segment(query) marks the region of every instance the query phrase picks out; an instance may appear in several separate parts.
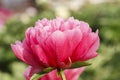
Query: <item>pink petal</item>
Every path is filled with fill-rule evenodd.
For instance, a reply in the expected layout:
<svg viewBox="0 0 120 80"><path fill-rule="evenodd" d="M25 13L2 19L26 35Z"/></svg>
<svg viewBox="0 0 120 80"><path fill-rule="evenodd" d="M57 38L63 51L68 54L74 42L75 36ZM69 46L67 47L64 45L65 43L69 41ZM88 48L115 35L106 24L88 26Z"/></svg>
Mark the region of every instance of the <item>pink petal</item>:
<svg viewBox="0 0 120 80"><path fill-rule="evenodd" d="M99 44L99 40L98 33L91 33L87 34L84 34L84 36L78 47L72 56L72 60L74 61L81 60L79 61L84 61L92 58L96 56L97 56L96 51L98 48Z"/></svg>
<svg viewBox="0 0 120 80"><path fill-rule="evenodd" d="M67 37L69 42L70 42L70 45L73 51L77 46L78 46L82 38L82 34L80 29L71 29L73 30L68 30L64 32Z"/></svg>
<svg viewBox="0 0 120 80"><path fill-rule="evenodd" d="M22 43L23 46L22 47L30 53L32 53L31 49L31 45L29 44L28 43L26 39L27 38L25 38Z"/></svg>
<svg viewBox="0 0 120 80"><path fill-rule="evenodd" d="M42 29L44 27L43 24L40 23L40 20L38 20L35 24L35 28Z"/></svg>
<svg viewBox="0 0 120 80"><path fill-rule="evenodd" d="M34 53L34 56L35 54L37 58L38 56L39 61L39 65L48 66L48 60L45 53L41 47L40 45L32 45L32 49ZM41 63L41 64L40 65L40 63Z"/></svg>
<svg viewBox="0 0 120 80"><path fill-rule="evenodd" d="M38 42L36 38L36 29L35 29L32 27L31 27L27 29L26 34L26 40L29 45L33 45L31 44L35 45L33 44L38 44Z"/></svg>
<svg viewBox="0 0 120 80"><path fill-rule="evenodd" d="M91 32L91 27L90 29L89 24L83 21L78 22L81 23L79 25L82 32L82 33L86 33Z"/></svg>
<svg viewBox="0 0 120 80"><path fill-rule="evenodd" d="M23 57L23 50L22 46L21 48L22 44L20 41L16 41L16 42L15 46L14 44L11 44L11 47L13 51L17 58L18 58L25 62L25 61Z"/></svg>
<svg viewBox="0 0 120 80"><path fill-rule="evenodd" d="M96 40L94 42L89 48L89 50L85 53L87 54L83 56L83 60L88 60L88 59L96 57L98 55L96 51L98 49L99 45L99 37L97 36ZM96 34L92 34L90 35L95 35L95 36L99 33L94 33Z"/></svg>
<svg viewBox="0 0 120 80"><path fill-rule="evenodd" d="M61 80L61 77L59 76L57 76L57 70L54 70L52 71L46 75L39 79L40 80Z"/></svg>
<svg viewBox="0 0 120 80"><path fill-rule="evenodd" d="M35 57L31 54L33 53L30 53L26 50L24 48L22 43L18 41L17 41L15 45L12 44L11 46L13 51L14 51L14 52L16 56L17 57L26 63L33 66L37 66L35 67L40 66L37 64L39 64L37 60L35 59L37 58L33 58Z"/></svg>
<svg viewBox="0 0 120 80"><path fill-rule="evenodd" d="M47 26L49 24L49 20L45 18L39 21L43 26Z"/></svg>
<svg viewBox="0 0 120 80"><path fill-rule="evenodd" d="M35 68L31 66L29 66L25 72L24 75L26 79L26 80L30 80L30 78L31 78L33 74L37 73L43 70L43 68Z"/></svg>
<svg viewBox="0 0 120 80"><path fill-rule="evenodd" d="M80 67L82 68L71 69L65 70L65 72L66 80L78 80L79 77L82 72L84 71L85 67Z"/></svg>
<svg viewBox="0 0 120 80"><path fill-rule="evenodd" d="M65 19L57 18L55 20L54 18L51 22L51 25L50 25L52 29L52 31L54 31L59 30L64 20Z"/></svg>
<svg viewBox="0 0 120 80"><path fill-rule="evenodd" d="M54 62L54 64L58 64L62 61L66 60L68 57L69 59L69 57L71 54L71 52L68 41L64 33L59 31L56 31L49 37L48 38L46 41L46 45L45 49L47 49L47 56L48 54L50 61L52 59ZM69 47L69 51L68 49Z"/></svg>
<svg viewBox="0 0 120 80"><path fill-rule="evenodd" d="M37 58L34 54L33 56L33 53L28 53L28 52L24 50L23 53L24 61L25 59L26 63L30 65L35 67L39 67L40 66L39 62L38 57Z"/></svg>
<svg viewBox="0 0 120 80"><path fill-rule="evenodd" d="M70 30L74 27L75 21L74 23L74 19L75 18L71 17L67 20L64 20L61 25L60 29L61 31Z"/></svg>

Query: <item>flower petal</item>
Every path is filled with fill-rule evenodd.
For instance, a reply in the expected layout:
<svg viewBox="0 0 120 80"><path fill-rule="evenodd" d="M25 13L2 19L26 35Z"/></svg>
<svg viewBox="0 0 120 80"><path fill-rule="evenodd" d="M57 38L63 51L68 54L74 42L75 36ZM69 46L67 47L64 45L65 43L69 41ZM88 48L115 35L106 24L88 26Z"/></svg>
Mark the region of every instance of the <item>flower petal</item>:
<svg viewBox="0 0 120 80"><path fill-rule="evenodd" d="M91 27L90 29L89 24L83 21L78 22L81 23L79 25L82 33L86 33L91 32Z"/></svg>
<svg viewBox="0 0 120 80"><path fill-rule="evenodd" d="M96 34L90 34L95 37L96 37L93 44L91 44L91 47L90 45L88 52L87 50L86 55L83 56L83 60L88 60L88 59L96 57L98 55L96 51L98 49L99 45L99 37L96 35L99 33L94 33Z"/></svg>
<svg viewBox="0 0 120 80"><path fill-rule="evenodd" d="M72 60L74 61L81 60L79 61L84 61L92 58L96 56L97 56L96 51L98 48L99 44L99 40L98 33L91 33L87 34L84 34L84 36L78 47L72 56Z"/></svg>
<svg viewBox="0 0 120 80"><path fill-rule="evenodd" d="M39 60L40 62L38 63L42 63L38 65L48 66L48 59L45 53L41 47L40 45L33 45L31 46L34 53L35 56L36 54L36 56Z"/></svg>
<svg viewBox="0 0 120 80"><path fill-rule="evenodd" d="M82 34L80 29L71 29L73 30L68 30L64 32L67 37L69 42L72 49L73 50L78 46L82 38Z"/></svg>
<svg viewBox="0 0 120 80"><path fill-rule="evenodd" d="M35 68L31 66L29 66L25 72L24 75L26 79L26 80L30 80L30 78L31 78L33 74L37 73L43 70L43 68Z"/></svg>
<svg viewBox="0 0 120 80"><path fill-rule="evenodd" d="M66 80L78 80L79 77L82 72L84 71L85 67L80 67L82 68L71 69L65 70Z"/></svg>
<svg viewBox="0 0 120 80"><path fill-rule="evenodd" d="M36 61L36 57L35 59L34 57L31 52L30 54L26 49L24 49L23 45L20 41L16 41L16 44L12 45L14 44L11 45L12 49L14 52L16 56L17 57L26 63L32 66L37 66L35 67L39 66L39 64L37 60Z"/></svg>
<svg viewBox="0 0 120 80"><path fill-rule="evenodd" d="M54 70L52 71L46 75L39 79L40 80L61 80L61 77L59 76L57 76L57 70Z"/></svg>
<svg viewBox="0 0 120 80"><path fill-rule="evenodd" d="M18 58L25 62L24 58L23 57L23 50L22 46L21 48L22 44L20 41L16 41L16 44L11 44L11 47L13 51L17 58Z"/></svg>
<svg viewBox="0 0 120 80"><path fill-rule="evenodd" d="M46 41L46 48L48 52L47 52L50 59L50 60L53 59L54 63L59 64L59 62L61 62L67 59L67 57L68 59L71 54L71 51L69 45L71 44L69 44L67 39L64 33L60 31L54 31L56 32L52 33L53 34L49 37L48 38Z"/></svg>
<svg viewBox="0 0 120 80"><path fill-rule="evenodd" d="M36 38L36 32L37 32L35 28L31 27L27 29L26 34L26 42L30 45L34 44L32 45L37 44L38 44L38 42Z"/></svg>

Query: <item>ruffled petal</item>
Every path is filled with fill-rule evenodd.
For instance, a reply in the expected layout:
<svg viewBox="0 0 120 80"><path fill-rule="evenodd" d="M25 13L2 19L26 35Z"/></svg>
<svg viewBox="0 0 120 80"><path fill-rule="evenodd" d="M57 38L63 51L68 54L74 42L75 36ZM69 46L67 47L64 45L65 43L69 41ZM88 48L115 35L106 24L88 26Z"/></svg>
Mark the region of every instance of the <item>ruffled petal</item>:
<svg viewBox="0 0 120 80"><path fill-rule="evenodd" d="M26 40L27 44L31 45L38 44L38 42L36 38L36 34L37 32L35 28L31 27L27 29L26 32Z"/></svg>
<svg viewBox="0 0 120 80"><path fill-rule="evenodd" d="M24 58L23 57L23 50L22 43L20 41L16 41L16 44L11 44L11 47L13 51L17 58L18 58L25 62Z"/></svg>
<svg viewBox="0 0 120 80"><path fill-rule="evenodd" d="M20 41L16 41L16 44L12 44L11 46L13 51L16 56L17 57L26 63L32 66L37 66L35 67L39 66L39 64L35 57L31 54L33 53L29 53L26 49L24 49L23 45Z"/></svg>
<svg viewBox="0 0 120 80"><path fill-rule="evenodd" d="M83 21L81 21L79 22L79 26L80 28L82 33L87 33L91 32L91 27L90 29L89 24Z"/></svg>
<svg viewBox="0 0 120 80"><path fill-rule="evenodd" d="M83 61L84 61L92 58L97 56L96 51L98 48L99 44L99 40L98 33L91 32L93 33L84 34L83 38L79 44L78 48L77 48L72 56L73 57L71 57L73 62L76 61L80 61L78 60Z"/></svg>
<svg viewBox="0 0 120 80"><path fill-rule="evenodd" d="M31 78L33 74L37 73L43 70L43 68L35 68L31 66L29 66L25 72L24 75L26 79L26 80L30 80L30 78Z"/></svg>
<svg viewBox="0 0 120 80"><path fill-rule="evenodd" d="M32 46L32 50L35 56L38 58L39 62L39 67L40 65L45 67L48 66L48 60L47 56L43 50L40 45L32 45L31 48Z"/></svg>
<svg viewBox="0 0 120 80"><path fill-rule="evenodd" d="M70 46L69 45L71 44L69 44L67 39L64 33L60 31L54 31L56 32L52 33L52 35L48 37L48 39L46 41L46 45L45 50L47 51L50 61L51 59L54 61L51 61L55 63L53 64L59 65L60 63L61 62L62 62L68 58L70 57L71 53Z"/></svg>
<svg viewBox="0 0 120 80"><path fill-rule="evenodd" d="M91 33L91 37L92 35L94 39L92 44L90 46L88 50L87 52L86 50L86 55L83 56L83 60L87 60L95 57L99 54L95 51L98 49L100 40L99 41L98 32L97 32L94 34Z"/></svg>
<svg viewBox="0 0 120 80"><path fill-rule="evenodd" d="M80 67L82 68L71 69L65 70L65 72L66 80L78 80L79 77L82 72L84 71L85 67Z"/></svg>
<svg viewBox="0 0 120 80"><path fill-rule="evenodd" d="M68 30L64 32L67 37L70 44L70 46L72 49L73 52L74 50L79 44L82 38L82 34L80 29L74 28L76 29Z"/></svg>

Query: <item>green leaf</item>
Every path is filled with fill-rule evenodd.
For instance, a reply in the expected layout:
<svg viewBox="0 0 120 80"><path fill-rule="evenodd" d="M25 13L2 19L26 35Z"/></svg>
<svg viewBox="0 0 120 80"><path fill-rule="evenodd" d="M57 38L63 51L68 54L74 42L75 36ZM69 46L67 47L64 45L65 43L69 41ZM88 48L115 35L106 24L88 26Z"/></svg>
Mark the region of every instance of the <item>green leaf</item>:
<svg viewBox="0 0 120 80"><path fill-rule="evenodd" d="M50 67L46 68L42 71L33 75L30 80L37 80L42 77L46 74L52 71L53 70L55 69L53 68Z"/></svg>
<svg viewBox="0 0 120 80"><path fill-rule="evenodd" d="M87 66L91 65L91 63L85 62L76 62L74 63L73 63L70 69L77 68L85 66Z"/></svg>

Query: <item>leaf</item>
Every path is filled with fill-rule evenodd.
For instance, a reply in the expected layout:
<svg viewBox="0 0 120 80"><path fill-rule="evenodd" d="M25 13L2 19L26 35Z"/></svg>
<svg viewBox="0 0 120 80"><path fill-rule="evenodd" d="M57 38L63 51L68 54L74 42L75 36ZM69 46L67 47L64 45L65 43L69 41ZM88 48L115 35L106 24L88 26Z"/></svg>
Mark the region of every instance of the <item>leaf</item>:
<svg viewBox="0 0 120 80"><path fill-rule="evenodd" d="M42 71L33 75L30 80L37 80L45 75L55 69L53 68L50 67L46 68Z"/></svg>
<svg viewBox="0 0 120 80"><path fill-rule="evenodd" d="M87 66L91 65L91 63L85 62L76 62L74 63L73 63L70 69L77 68L85 66Z"/></svg>

